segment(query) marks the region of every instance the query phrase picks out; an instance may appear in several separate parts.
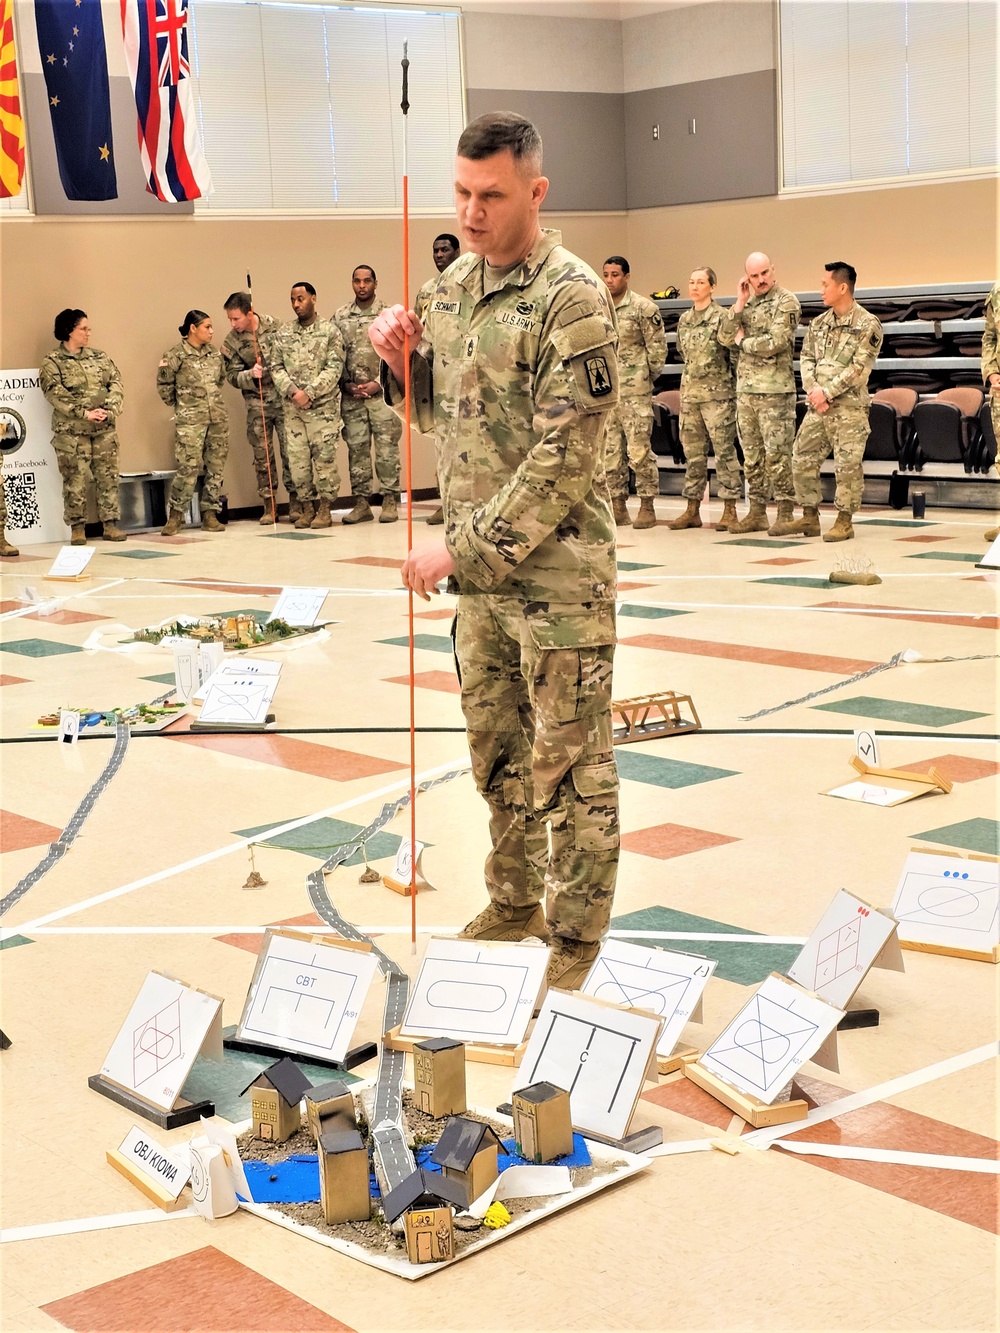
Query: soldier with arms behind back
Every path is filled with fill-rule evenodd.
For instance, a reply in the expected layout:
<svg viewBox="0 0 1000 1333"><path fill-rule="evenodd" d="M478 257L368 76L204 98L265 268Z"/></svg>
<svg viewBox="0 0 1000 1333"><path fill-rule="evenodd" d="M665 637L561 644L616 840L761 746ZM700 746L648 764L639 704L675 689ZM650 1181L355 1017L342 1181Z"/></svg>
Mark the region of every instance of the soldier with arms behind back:
<svg viewBox="0 0 1000 1333"><path fill-rule="evenodd" d="M1000 323L1000 281L993 285L985 304L985 326L982 343L982 375L990 406L991 419L996 440L1000 443L1000 357L998 353L998 327ZM1000 534L1000 527L995 527L985 533L986 540L993 542Z"/></svg>
<svg viewBox="0 0 1000 1333"><path fill-rule="evenodd" d="M190 310L179 328L182 339L165 354L158 367L157 390L164 403L174 409L176 472L171 484L168 500L169 517L161 535L174 536L184 524L184 514L191 501L200 471L204 468L204 480L200 500L203 531L225 532L219 516L223 475L229 447L228 415L221 390L224 374L223 358L212 344L214 332L210 317L202 310Z"/></svg>
<svg viewBox="0 0 1000 1333"><path fill-rule="evenodd" d="M432 250L433 259L438 275L444 272L459 256L461 249L459 239L450 233L441 233L434 239ZM439 279L437 275L426 281L419 289L414 300L414 310L419 320L423 321L431 298L436 289ZM444 521L443 506L439 505L427 519L427 525L441 525ZM438 489L440 495L440 483Z"/></svg>

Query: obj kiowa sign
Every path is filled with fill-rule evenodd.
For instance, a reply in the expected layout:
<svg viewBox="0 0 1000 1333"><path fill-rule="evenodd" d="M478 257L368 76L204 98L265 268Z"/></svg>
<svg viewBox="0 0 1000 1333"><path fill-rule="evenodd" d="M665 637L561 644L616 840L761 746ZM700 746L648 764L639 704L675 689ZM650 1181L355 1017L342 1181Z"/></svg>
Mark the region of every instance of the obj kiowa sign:
<svg viewBox="0 0 1000 1333"><path fill-rule="evenodd" d="M55 453L52 445L51 409L41 393L38 369L0 371L0 453L2 457L2 474L8 512L6 533L16 546L68 541L69 530L62 520L62 485Z"/></svg>

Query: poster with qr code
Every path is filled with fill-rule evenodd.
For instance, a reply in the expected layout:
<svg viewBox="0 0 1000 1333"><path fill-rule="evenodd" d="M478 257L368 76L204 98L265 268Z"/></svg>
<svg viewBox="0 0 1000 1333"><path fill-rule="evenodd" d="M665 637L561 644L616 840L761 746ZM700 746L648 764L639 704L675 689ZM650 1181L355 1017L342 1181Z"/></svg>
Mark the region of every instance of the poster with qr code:
<svg viewBox="0 0 1000 1333"><path fill-rule="evenodd" d="M9 540L19 547L48 543L65 543L69 538L69 529L62 520L62 486L51 431L51 409L41 393L37 369L23 370L0 370L0 456L2 460L2 483L6 514L5 530Z"/></svg>

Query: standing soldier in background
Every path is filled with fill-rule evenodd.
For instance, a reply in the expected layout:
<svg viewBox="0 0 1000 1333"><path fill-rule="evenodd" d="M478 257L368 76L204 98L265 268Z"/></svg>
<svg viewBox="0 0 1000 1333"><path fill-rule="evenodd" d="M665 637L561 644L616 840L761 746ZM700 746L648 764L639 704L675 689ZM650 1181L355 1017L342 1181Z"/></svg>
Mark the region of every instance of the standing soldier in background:
<svg viewBox="0 0 1000 1333"><path fill-rule="evenodd" d="M7 518L6 499L1 479L0 482L0 557L14 557L20 554L19 549L12 544L8 542L5 531Z"/></svg>
<svg viewBox="0 0 1000 1333"><path fill-rule="evenodd" d="M862 460L869 433L867 382L883 341L881 321L853 300L857 271L844 261L827 262L820 286L825 312L813 319L806 332L800 362L802 385L809 407L795 440L792 466L796 497L804 512L800 521L777 522L770 531L775 535L819 536L820 467L832 451L835 460L837 520L822 539L833 543L853 538L852 514L860 508L863 489Z"/></svg>
<svg viewBox="0 0 1000 1333"><path fill-rule="evenodd" d="M441 233L434 239L432 252L435 266L439 274L445 271L460 255L460 241L451 233ZM419 320L424 321L431 298L438 285L438 277L432 277L421 286L416 295L413 308ZM443 506L439 506L427 519L428 525L441 525L444 521Z"/></svg>
<svg viewBox="0 0 1000 1333"><path fill-rule="evenodd" d="M650 443L653 423L652 385L666 358L666 339L659 310L653 301L629 290L629 262L621 256L612 256L604 262L603 277L614 301L619 330L618 359L620 374L620 397L617 405L608 415L605 464L615 523L627 526L631 521L627 506L629 465L635 474L640 507L633 527L643 529L655 526L654 497L659 494L659 469Z"/></svg>
<svg viewBox="0 0 1000 1333"><path fill-rule="evenodd" d="M343 339L345 352L344 370L341 377L343 438L348 448L349 474L355 505L342 522L352 524L373 520L370 502L373 486L373 461L381 495L380 523L397 522L400 479L399 441L403 429L398 417L384 402L379 381L380 363L368 336L368 327L384 306L377 296L377 276L370 265L358 265L351 276L355 300L337 309L334 319Z"/></svg>
<svg viewBox="0 0 1000 1333"><path fill-rule="evenodd" d="M992 286L985 305L985 327L982 342L982 373L989 404L995 439L1000 443L1000 358L998 354L998 327L1000 323L1000 281ZM995 527L985 533L986 540L993 542L1000 534L1000 527Z"/></svg>
<svg viewBox="0 0 1000 1333"><path fill-rule="evenodd" d="M169 516L161 535L174 536L184 524L184 511L189 507L201 468L205 473L200 502L203 530L210 532L226 531L219 519L222 480L229 447L228 417L221 389L224 378L224 365L219 351L211 345L214 332L210 317L203 310L188 311L179 330L183 339L167 352L159 364L156 388L162 400L174 410L176 445L176 472L171 484L168 501Z"/></svg>
<svg viewBox="0 0 1000 1333"><path fill-rule="evenodd" d="M282 400L275 387L269 369L261 360L264 343L281 325L275 318L253 311L249 292L235 292L224 303L231 328L221 348L227 381L242 392L247 414L247 436L252 447L258 492L264 507L260 525L271 525L276 509L277 474L272 440L277 439L284 486L289 495L289 521L294 522L301 512L301 506L294 492L287 461Z"/></svg>
<svg viewBox="0 0 1000 1333"><path fill-rule="evenodd" d="M127 540L119 528L119 445L114 425L123 405L123 388L118 368L104 352L89 347L90 327L85 311L66 308L55 317L54 335L61 345L43 360L38 374L42 393L53 409L52 439L63 484L64 521L71 529L71 545L86 545L85 529L88 474L93 477L98 515L102 523L104 540L118 542Z"/></svg>
<svg viewBox="0 0 1000 1333"><path fill-rule="evenodd" d="M721 345L717 335L723 312L713 298L717 278L714 270L703 266L691 271L687 289L694 305L680 316L677 332L678 345L684 364L680 388L680 438L687 462L683 493L688 503L684 514L666 525L673 530L701 527L700 504L707 485L706 453L710 442L715 455L718 494L724 503L723 514L715 530L726 532L737 522L735 502L741 493L740 469L735 447L736 413L733 362L738 354Z"/></svg>
<svg viewBox="0 0 1000 1333"><path fill-rule="evenodd" d="M719 328L719 339L727 347L738 347L737 380L737 420L750 502L746 517L728 529L736 534L768 530L767 504L772 492L778 504L777 523L785 524L794 518L794 487L790 468L795 430L795 384L792 353L802 307L794 294L778 286L770 257L758 251L748 255L734 305L725 310Z"/></svg>
<svg viewBox="0 0 1000 1333"><path fill-rule="evenodd" d="M281 327L269 337L268 356L273 380L284 401L286 444L292 485L302 507L294 527L320 529L332 526L331 505L337 498L340 482L335 449L341 426L339 386L344 364L343 339L336 325L316 315L316 289L309 282L298 282L292 286L290 299L297 320Z"/></svg>

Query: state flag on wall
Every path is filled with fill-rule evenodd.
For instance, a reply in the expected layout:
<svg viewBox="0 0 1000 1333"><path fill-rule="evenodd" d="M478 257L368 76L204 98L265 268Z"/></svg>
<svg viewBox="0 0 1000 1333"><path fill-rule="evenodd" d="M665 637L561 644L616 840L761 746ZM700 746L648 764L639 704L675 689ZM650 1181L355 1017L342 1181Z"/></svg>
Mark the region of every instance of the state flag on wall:
<svg viewBox="0 0 1000 1333"><path fill-rule="evenodd" d="M139 143L148 191L164 202L193 200L212 192L211 176L204 157L198 129L188 53L188 0L121 0L121 15L126 59L137 107Z"/></svg>
<svg viewBox="0 0 1000 1333"><path fill-rule="evenodd" d="M24 132L19 97L16 56L13 34L13 0L0 0L0 198L11 198L20 194L24 175L25 157Z"/></svg>
<svg viewBox="0 0 1000 1333"><path fill-rule="evenodd" d="M35 0L34 13L61 183L68 200L107 200L117 198L117 191L107 61L100 0Z"/></svg>

